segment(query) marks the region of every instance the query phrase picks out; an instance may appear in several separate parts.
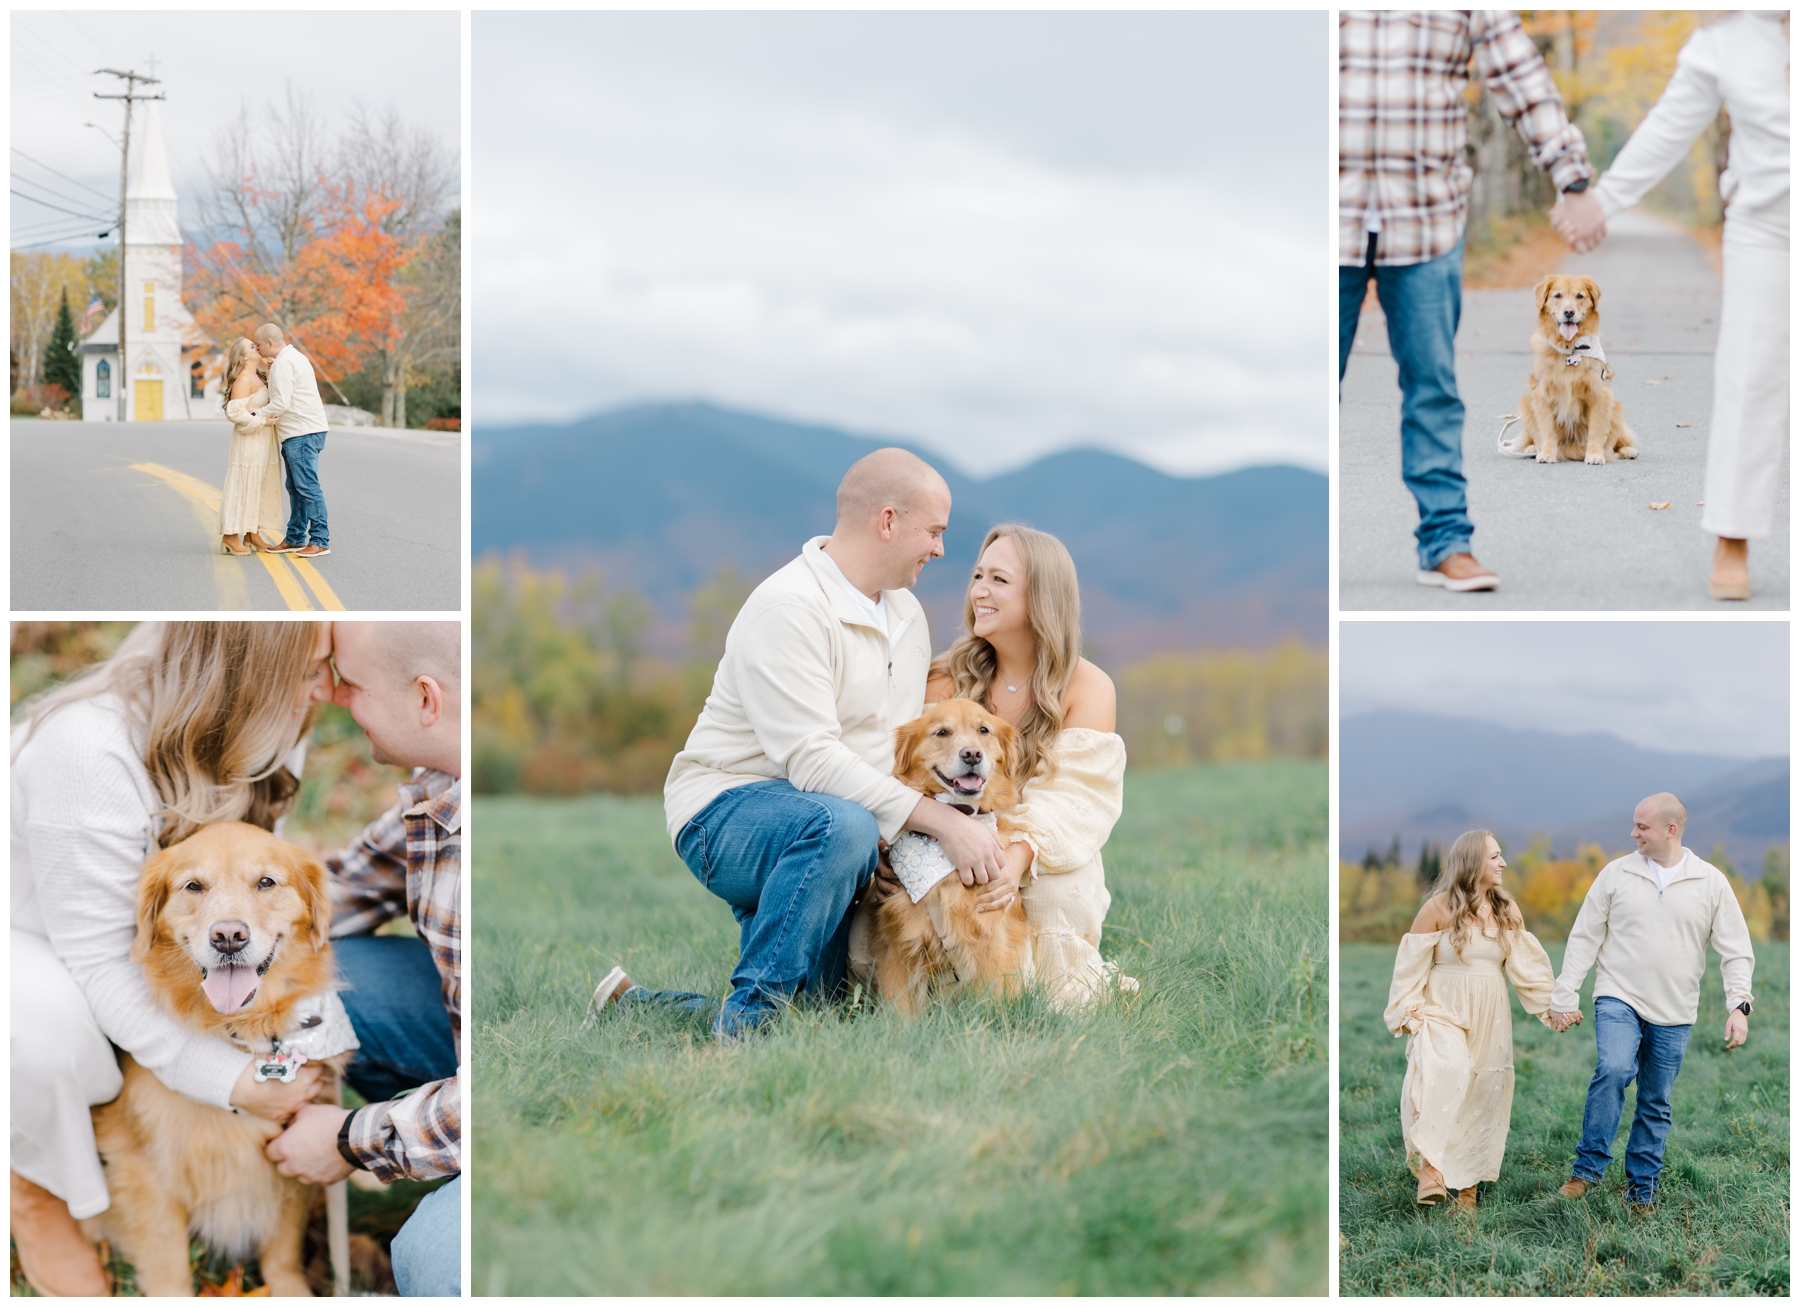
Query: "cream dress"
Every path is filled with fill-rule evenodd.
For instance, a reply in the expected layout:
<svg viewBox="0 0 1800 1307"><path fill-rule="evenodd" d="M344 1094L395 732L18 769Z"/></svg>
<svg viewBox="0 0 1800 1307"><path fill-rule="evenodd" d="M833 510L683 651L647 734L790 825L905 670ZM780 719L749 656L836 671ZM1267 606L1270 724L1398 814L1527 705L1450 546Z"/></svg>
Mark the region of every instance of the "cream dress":
<svg viewBox="0 0 1800 1307"><path fill-rule="evenodd" d="M1405 1035L1407 1067L1401 1091L1401 1118L1409 1168L1418 1176L1427 1161L1441 1173L1446 1188L1457 1191L1480 1181L1497 1181L1505 1149L1514 1086L1511 1015L1506 982L1510 978L1524 1009L1545 1023L1555 979L1545 950L1530 932L1519 931L1508 953L1495 930L1472 929L1459 957L1446 930L1402 937L1383 1023L1397 1036Z"/></svg>
<svg viewBox="0 0 1800 1307"><path fill-rule="evenodd" d="M1033 778L1025 788L1010 842L1029 842L1035 851L1034 865L1021 887L1028 920L1036 982L1059 1008L1080 1008L1114 988L1134 992L1138 984L1100 956L1102 924L1110 904L1101 852L1122 810L1126 750L1119 734L1082 728L1065 728L1051 749L1057 764L1054 776Z"/></svg>
<svg viewBox="0 0 1800 1307"><path fill-rule="evenodd" d="M281 459L276 427L262 423L259 412L270 400L266 387L247 397L229 401L225 411L233 426L220 509L220 535L260 532L265 539L281 539L285 533L287 516L283 504Z"/></svg>

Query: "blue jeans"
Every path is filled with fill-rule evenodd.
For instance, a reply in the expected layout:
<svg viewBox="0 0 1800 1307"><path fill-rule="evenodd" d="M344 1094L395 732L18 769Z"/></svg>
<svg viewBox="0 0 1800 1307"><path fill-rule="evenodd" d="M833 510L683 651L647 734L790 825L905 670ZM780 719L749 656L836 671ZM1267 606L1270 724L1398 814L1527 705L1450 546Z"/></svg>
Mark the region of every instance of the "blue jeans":
<svg viewBox="0 0 1800 1307"><path fill-rule="evenodd" d="M329 546L329 530L325 503L317 473L317 463L328 433L318 432L289 438L280 442L280 450L287 477L287 487L290 500L290 514L284 537L286 543L298 545L312 544Z"/></svg>
<svg viewBox="0 0 1800 1307"><path fill-rule="evenodd" d="M371 1103L387 1101L407 1090L457 1074L456 1048L442 996L437 968L428 946L416 937L363 935L336 939L332 944L338 975L348 986L341 995L361 1046L347 1069L345 1080ZM460 1176L426 1195L393 1239L391 1257L396 1283L401 1296L453 1296L460 1293Z"/></svg>
<svg viewBox="0 0 1800 1307"><path fill-rule="evenodd" d="M1595 999L1595 1030L1598 1053L1595 1072L1589 1087L1583 1121L1582 1139L1573 1169L1574 1176L1597 1184L1610 1160L1610 1146L1617 1133L1627 1085L1635 1078L1637 1085L1636 1108L1625 1157L1628 1198L1637 1203L1653 1202L1672 1119L1670 1099L1692 1026L1658 1026L1643 1020L1631 1006L1613 997Z"/></svg>
<svg viewBox="0 0 1800 1307"><path fill-rule="evenodd" d="M1390 350L1397 364L1403 399L1401 422L1403 479L1415 498L1420 516L1416 534L1420 569L1431 570L1451 554L1470 552L1473 527L1468 515L1462 461L1464 407L1456 389L1454 342L1460 319L1462 244L1440 258L1410 266L1376 266L1373 240L1364 266L1340 267L1340 382L1346 369L1369 279L1373 279L1386 318Z"/></svg>
<svg viewBox="0 0 1800 1307"><path fill-rule="evenodd" d="M846 970L851 901L877 868L879 831L875 818L862 806L830 795L802 792L783 779L735 787L716 798L680 831L675 849L702 885L729 905L740 925L740 958L714 1028L721 1037L731 1037L766 1021L801 994L828 998L842 987Z"/></svg>

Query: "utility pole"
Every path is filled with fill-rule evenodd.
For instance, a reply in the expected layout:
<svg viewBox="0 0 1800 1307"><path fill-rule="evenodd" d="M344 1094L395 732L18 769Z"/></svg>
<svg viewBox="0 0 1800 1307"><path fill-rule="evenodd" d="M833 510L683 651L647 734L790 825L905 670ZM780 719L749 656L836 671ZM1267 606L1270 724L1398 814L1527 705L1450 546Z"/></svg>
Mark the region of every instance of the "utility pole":
<svg viewBox="0 0 1800 1307"><path fill-rule="evenodd" d="M126 347L128 307L126 277L126 214L128 182L129 142L132 105L137 100L164 100L165 95L136 94L137 83L160 84L159 79L129 71L101 69L95 75L109 75L126 80L126 90L123 94L107 95L95 93L95 98L124 101L124 130L121 147L121 171L117 281L118 301L118 374L115 378L118 420L122 423L127 420L127 386L129 382Z"/></svg>

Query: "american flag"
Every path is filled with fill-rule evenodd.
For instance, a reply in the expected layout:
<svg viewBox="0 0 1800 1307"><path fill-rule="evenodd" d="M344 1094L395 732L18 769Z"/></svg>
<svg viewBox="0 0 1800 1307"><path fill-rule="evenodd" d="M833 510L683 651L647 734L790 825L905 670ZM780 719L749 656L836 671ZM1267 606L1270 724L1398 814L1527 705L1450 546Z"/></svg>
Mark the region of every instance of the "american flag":
<svg viewBox="0 0 1800 1307"><path fill-rule="evenodd" d="M85 336L90 330L91 324L104 317L105 308L101 299L96 295L84 312L78 328L78 334Z"/></svg>

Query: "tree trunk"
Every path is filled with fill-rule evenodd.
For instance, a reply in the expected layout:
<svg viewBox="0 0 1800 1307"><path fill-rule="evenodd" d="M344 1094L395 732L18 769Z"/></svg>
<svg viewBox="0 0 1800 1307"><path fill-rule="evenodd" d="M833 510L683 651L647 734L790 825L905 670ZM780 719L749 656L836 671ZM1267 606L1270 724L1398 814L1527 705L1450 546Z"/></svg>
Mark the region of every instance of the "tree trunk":
<svg viewBox="0 0 1800 1307"><path fill-rule="evenodd" d="M392 427L396 425L394 419L395 397L394 388L395 354L392 350L384 352L383 371L383 390L381 404L380 424L385 427Z"/></svg>

